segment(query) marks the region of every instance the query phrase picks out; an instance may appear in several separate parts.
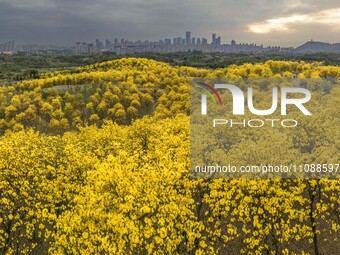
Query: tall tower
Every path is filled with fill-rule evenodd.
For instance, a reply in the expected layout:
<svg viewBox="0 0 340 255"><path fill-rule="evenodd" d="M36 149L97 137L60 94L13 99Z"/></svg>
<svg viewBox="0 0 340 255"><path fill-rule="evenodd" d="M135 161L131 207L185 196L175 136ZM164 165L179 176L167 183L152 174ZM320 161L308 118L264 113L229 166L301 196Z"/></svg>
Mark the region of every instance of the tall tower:
<svg viewBox="0 0 340 255"><path fill-rule="evenodd" d="M221 45L221 38L222 37L218 36L215 42L215 46L217 47Z"/></svg>
<svg viewBox="0 0 340 255"><path fill-rule="evenodd" d="M100 49L100 40L98 39L96 39L95 44L96 48L99 49Z"/></svg>
<svg viewBox="0 0 340 255"><path fill-rule="evenodd" d="M192 37L191 42L192 45L195 45L196 43L196 38L194 37Z"/></svg>
<svg viewBox="0 0 340 255"><path fill-rule="evenodd" d="M186 45L187 45L191 44L191 33L192 32L188 31L186 33Z"/></svg>
<svg viewBox="0 0 340 255"><path fill-rule="evenodd" d="M216 34L212 34L212 46L215 47L216 45Z"/></svg>

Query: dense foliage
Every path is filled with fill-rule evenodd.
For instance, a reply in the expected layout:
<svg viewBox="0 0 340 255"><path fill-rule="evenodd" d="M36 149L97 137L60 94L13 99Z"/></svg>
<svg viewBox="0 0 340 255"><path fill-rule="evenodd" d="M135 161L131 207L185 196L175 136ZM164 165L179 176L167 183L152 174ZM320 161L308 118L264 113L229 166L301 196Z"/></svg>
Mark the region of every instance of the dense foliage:
<svg viewBox="0 0 340 255"><path fill-rule="evenodd" d="M145 59L126 58L82 67L72 71L64 71L44 74L40 78L0 87L0 154L0 254L236 254L337 254L339 250L340 218L339 181L322 179L222 179L206 180L189 178L189 85L191 77L340 77L340 67L325 66L320 63L273 61L257 64L231 65L226 68L211 70L188 67L174 67L164 63ZM307 124L299 129L299 143L293 143L294 150L304 150L312 135L315 141L332 141L332 156L339 161L340 142L331 138L340 136L338 126L320 136L317 125ZM339 123L339 97L333 97L331 102L334 106L333 117ZM316 147L310 147L312 155L327 156L327 152L318 152ZM278 137L282 155L287 152L284 146L284 137ZM262 157L272 158L271 153L263 152Z"/></svg>
<svg viewBox="0 0 340 255"><path fill-rule="evenodd" d="M298 61L313 62L322 62L326 65L340 65L340 53L330 53L322 52L301 54L299 53L275 52L277 51L262 53L229 53L231 54L219 53L185 52L163 53L138 53L123 55L118 55L108 52L104 52L93 54L54 53L47 51L45 52L21 52L11 55L0 55L0 84L6 84L20 80L36 78L47 71L62 70L72 70L77 67L87 65L128 57L146 58L168 63L174 66L189 66L203 68L223 68L235 64L240 65L246 63L261 63L270 60Z"/></svg>

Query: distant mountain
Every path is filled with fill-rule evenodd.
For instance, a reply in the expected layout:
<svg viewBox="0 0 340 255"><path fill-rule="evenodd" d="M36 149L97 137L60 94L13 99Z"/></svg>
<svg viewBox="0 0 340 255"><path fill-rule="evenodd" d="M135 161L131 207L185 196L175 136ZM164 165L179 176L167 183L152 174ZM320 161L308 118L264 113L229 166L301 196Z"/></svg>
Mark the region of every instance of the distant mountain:
<svg viewBox="0 0 340 255"><path fill-rule="evenodd" d="M310 41L300 46L295 49L295 52L301 53L310 52L340 52L340 43L333 44L322 42L312 41Z"/></svg>

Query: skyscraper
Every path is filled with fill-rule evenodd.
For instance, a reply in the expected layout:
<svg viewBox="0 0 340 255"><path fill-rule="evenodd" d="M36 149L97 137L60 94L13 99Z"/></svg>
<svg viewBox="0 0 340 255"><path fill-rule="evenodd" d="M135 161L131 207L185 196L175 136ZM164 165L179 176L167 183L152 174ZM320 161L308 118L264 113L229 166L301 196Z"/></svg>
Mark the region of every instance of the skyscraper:
<svg viewBox="0 0 340 255"><path fill-rule="evenodd" d="M98 39L96 39L95 44L96 48L99 49L100 47L100 40Z"/></svg>
<svg viewBox="0 0 340 255"><path fill-rule="evenodd" d="M105 42L105 49L110 49L111 45L111 41L108 39L106 39Z"/></svg>
<svg viewBox="0 0 340 255"><path fill-rule="evenodd" d="M171 39L167 38L164 40L165 44L166 45L170 45L171 43Z"/></svg>
<svg viewBox="0 0 340 255"><path fill-rule="evenodd" d="M191 40L191 44L194 45L196 44L196 38L194 36Z"/></svg>
<svg viewBox="0 0 340 255"><path fill-rule="evenodd" d="M191 33L192 32L188 31L186 33L186 45L187 45L191 44Z"/></svg>
<svg viewBox="0 0 340 255"><path fill-rule="evenodd" d="M221 44L221 38L222 37L218 36L215 42L215 47L219 47Z"/></svg>
<svg viewBox="0 0 340 255"><path fill-rule="evenodd" d="M212 34L212 46L215 47L216 45L216 34Z"/></svg>
<svg viewBox="0 0 340 255"><path fill-rule="evenodd" d="M76 42L76 51L77 53L81 53L82 49L81 51L82 48L81 47L81 42Z"/></svg>

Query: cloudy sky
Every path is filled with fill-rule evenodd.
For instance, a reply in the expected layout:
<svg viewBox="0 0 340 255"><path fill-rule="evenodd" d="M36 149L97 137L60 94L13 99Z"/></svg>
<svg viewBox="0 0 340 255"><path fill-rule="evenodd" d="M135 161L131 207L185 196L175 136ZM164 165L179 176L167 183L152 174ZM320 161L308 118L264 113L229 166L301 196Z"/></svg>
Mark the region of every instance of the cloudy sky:
<svg viewBox="0 0 340 255"><path fill-rule="evenodd" d="M52 43L62 45L72 45L77 41L94 42L95 38L110 39L117 37L132 40L158 40L166 37L171 38L184 35L185 31L191 31L194 37L205 37L211 40L211 34L216 33L222 36L222 42L230 42L233 38L238 42L252 42L266 45L297 46L311 39L333 43L340 42L340 0L213 0L74 0L0 0L0 43L14 38L18 43Z"/></svg>

